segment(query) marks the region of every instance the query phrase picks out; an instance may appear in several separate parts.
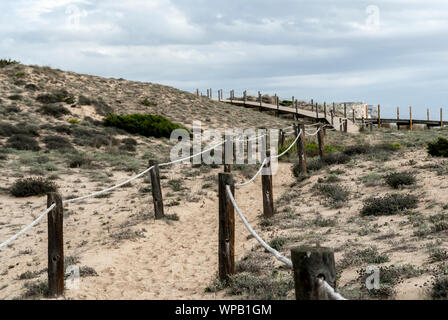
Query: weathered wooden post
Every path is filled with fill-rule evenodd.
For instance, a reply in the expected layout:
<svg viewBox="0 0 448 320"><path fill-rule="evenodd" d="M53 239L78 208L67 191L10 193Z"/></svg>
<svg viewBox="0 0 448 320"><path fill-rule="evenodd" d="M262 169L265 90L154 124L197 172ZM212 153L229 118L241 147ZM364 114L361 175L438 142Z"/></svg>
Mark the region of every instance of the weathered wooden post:
<svg viewBox="0 0 448 320"><path fill-rule="evenodd" d="M247 93L246 89L243 93L244 106L246 106L247 100Z"/></svg>
<svg viewBox="0 0 448 320"><path fill-rule="evenodd" d="M344 120L344 132L347 133L348 131L348 120L346 117Z"/></svg>
<svg viewBox="0 0 448 320"><path fill-rule="evenodd" d="M344 103L344 118L347 118L347 110L346 103Z"/></svg>
<svg viewBox="0 0 448 320"><path fill-rule="evenodd" d="M259 111L262 112L262 95L260 91L258 92L259 100Z"/></svg>
<svg viewBox="0 0 448 320"><path fill-rule="evenodd" d="M196 94L198 98L200 96L199 91L199 89L196 89Z"/></svg>
<svg viewBox="0 0 448 320"><path fill-rule="evenodd" d="M312 111L314 111L314 102L312 98L311 101Z"/></svg>
<svg viewBox="0 0 448 320"><path fill-rule="evenodd" d="M322 123L320 123L319 126L319 130L317 135L319 148L319 154L321 159L324 157L325 153L325 136L324 127Z"/></svg>
<svg viewBox="0 0 448 320"><path fill-rule="evenodd" d="M336 114L335 105L334 101L333 104L332 108L333 114L333 116Z"/></svg>
<svg viewBox="0 0 448 320"><path fill-rule="evenodd" d="M284 147L285 141L285 133L283 129L280 129L279 132L279 147Z"/></svg>
<svg viewBox="0 0 448 320"><path fill-rule="evenodd" d="M368 111L368 107L366 104L365 109L365 118L368 119L368 114L369 116Z"/></svg>
<svg viewBox="0 0 448 320"><path fill-rule="evenodd" d="M361 129L362 133L365 129L365 120L363 116L362 118Z"/></svg>
<svg viewBox="0 0 448 320"><path fill-rule="evenodd" d="M442 129L443 127L443 108L440 108L440 125Z"/></svg>
<svg viewBox="0 0 448 320"><path fill-rule="evenodd" d="M210 98L210 92L208 88L207 91L207 98Z"/></svg>
<svg viewBox="0 0 448 320"><path fill-rule="evenodd" d="M279 117L280 113L279 97L276 95L276 101L277 109L276 116Z"/></svg>
<svg viewBox="0 0 448 320"><path fill-rule="evenodd" d="M296 113L295 118L297 121L298 117L298 101L296 98L295 103L295 107Z"/></svg>
<svg viewBox="0 0 448 320"><path fill-rule="evenodd" d="M222 281L228 281L230 276L235 273L235 252L234 248L235 240L235 216L234 207L226 191L226 187L228 184L233 195L235 194L234 189L234 184L233 175L229 173L219 173L219 243L218 247L219 265L219 279Z"/></svg>
<svg viewBox="0 0 448 320"><path fill-rule="evenodd" d="M353 107L352 108L352 120L354 124L356 120L355 117L355 111Z"/></svg>
<svg viewBox="0 0 448 320"><path fill-rule="evenodd" d="M62 197L56 193L49 193L47 196L47 209L55 203L55 207L47 214L48 228L48 282L49 296L54 297L59 296L64 294L64 252L63 229L63 206Z"/></svg>
<svg viewBox="0 0 448 320"><path fill-rule="evenodd" d="M380 108L380 104L378 104L378 128L382 127L381 126L381 115L379 114L381 114L380 110L381 112Z"/></svg>
<svg viewBox="0 0 448 320"><path fill-rule="evenodd" d="M327 117L327 106L325 101L324 103L324 114L325 120Z"/></svg>
<svg viewBox="0 0 448 320"><path fill-rule="evenodd" d="M318 120L319 116L319 111L318 104L316 101L316 117Z"/></svg>
<svg viewBox="0 0 448 320"><path fill-rule="evenodd" d="M399 106L397 106L397 121L401 120L400 119L400 115Z"/></svg>
<svg viewBox="0 0 448 320"><path fill-rule="evenodd" d="M334 111L332 110L330 111L331 115L331 124L334 125Z"/></svg>
<svg viewBox="0 0 448 320"><path fill-rule="evenodd" d="M291 107L294 108L295 97L293 95L292 97L292 101L291 99L292 102Z"/></svg>
<svg viewBox="0 0 448 320"><path fill-rule="evenodd" d="M164 218L164 211L162 191L161 187L160 178L160 172L158 164L156 160L149 160L149 167L154 167L150 172L151 183L153 200L154 205L155 219L158 220Z"/></svg>
<svg viewBox="0 0 448 320"><path fill-rule="evenodd" d="M412 105L409 109L410 111L410 129L411 131L413 130L413 126L412 111Z"/></svg>
<svg viewBox="0 0 448 320"><path fill-rule="evenodd" d="M342 118L339 118L339 126L340 132L343 132L343 129Z"/></svg>
<svg viewBox="0 0 448 320"><path fill-rule="evenodd" d="M272 176L270 156L270 151L266 151L266 159L269 159L264 166L265 170L264 174L262 176L262 186L263 208L263 214L264 218L268 218L272 217L275 213L274 208L273 193L272 180Z"/></svg>
<svg viewBox="0 0 448 320"><path fill-rule="evenodd" d="M233 90L231 90L230 93L230 101L232 105L233 103Z"/></svg>
<svg viewBox="0 0 448 320"><path fill-rule="evenodd" d="M212 88L210 88L210 99L214 98L213 97L212 92Z"/></svg>
<svg viewBox="0 0 448 320"><path fill-rule="evenodd" d="M294 130L296 138L299 134L299 130L303 131L302 132L299 138L296 143L297 147L297 152L299 160L299 164L300 172L304 174L308 173L307 172L306 157L306 150L305 129L305 125L303 124L299 124L301 125L294 124Z"/></svg>
<svg viewBox="0 0 448 320"><path fill-rule="evenodd" d="M293 270L296 296L296 300L331 300L331 298L325 290L321 286L320 280L325 280L331 287L336 288L336 270L335 265L334 252L332 249L324 247L309 247L305 246L303 247L293 248L291 251L291 258L293 265Z"/></svg>

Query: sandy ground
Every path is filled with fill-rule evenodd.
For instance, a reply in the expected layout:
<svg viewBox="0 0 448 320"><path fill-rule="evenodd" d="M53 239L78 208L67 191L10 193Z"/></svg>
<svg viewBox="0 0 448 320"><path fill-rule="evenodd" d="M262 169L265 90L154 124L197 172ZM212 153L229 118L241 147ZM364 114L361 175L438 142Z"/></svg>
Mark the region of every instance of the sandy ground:
<svg viewBox="0 0 448 320"><path fill-rule="evenodd" d="M114 192L110 198L85 200L80 204L71 204L67 206L69 214L65 219L64 241L66 245L65 255L79 257L79 266L89 266L97 271L98 277L81 278L80 288L76 290L67 290L65 298L70 299L203 299L226 298L221 294L206 294L203 289L216 278L218 261L217 252L218 224L218 201L216 192L210 191L197 202L184 202L179 206L166 208L169 214L175 213L180 217L180 221L154 221L152 217L138 223L136 230L144 229L144 237L133 240L114 241L109 234L126 229L121 224L131 221L135 215L152 210L151 197L136 195L136 185ZM38 271L46 266L46 218L41 223L2 252L3 257L0 272L0 299L10 299L19 295L26 280L17 280L18 275L26 271ZM7 197L2 203L2 212L7 213L2 218L0 229L0 239L5 239L31 221L44 207L45 198L20 200ZM261 179L257 178L253 184L237 190L236 198L250 223L255 226L262 211L262 204L259 200L261 193ZM248 232L237 216L236 221L236 259L243 257L256 243L255 239L247 240ZM281 194L293 180L289 164L280 164L278 172L274 179L275 197ZM82 192L93 192L92 185L88 185ZM238 177L239 181L243 181L244 177ZM194 184L193 177L189 184ZM184 165L182 169L189 170Z"/></svg>

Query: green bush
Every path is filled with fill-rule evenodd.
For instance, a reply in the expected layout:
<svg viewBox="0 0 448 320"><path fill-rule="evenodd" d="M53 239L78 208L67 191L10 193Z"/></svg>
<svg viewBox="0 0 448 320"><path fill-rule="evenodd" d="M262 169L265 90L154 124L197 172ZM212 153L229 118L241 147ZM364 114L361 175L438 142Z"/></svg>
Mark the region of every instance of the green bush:
<svg viewBox="0 0 448 320"><path fill-rule="evenodd" d="M383 197L373 197L369 198L364 201L364 205L361 211L361 215L365 216L376 215L374 216L385 215L392 215L397 213L403 210L417 208L418 199L413 195L391 194Z"/></svg>
<svg viewBox="0 0 448 320"><path fill-rule="evenodd" d="M51 105L45 105L40 108L39 111L43 114L52 116L56 118L60 118L61 116L70 114L70 111L66 108L63 106L59 105L55 105L49 104Z"/></svg>
<svg viewBox="0 0 448 320"><path fill-rule="evenodd" d="M323 162L327 165L340 164L344 164L350 161L350 157L347 155L343 153L329 153L331 154L326 154L322 159Z"/></svg>
<svg viewBox="0 0 448 320"><path fill-rule="evenodd" d="M18 197L27 197L40 195L44 195L50 192L57 192L57 187L55 183L49 180L45 180L42 178L24 178L26 179L21 179L14 182L10 188L10 192L13 196Z"/></svg>
<svg viewBox="0 0 448 320"><path fill-rule="evenodd" d="M141 103L142 105L147 106L151 106L156 107L157 105L157 103L151 101L147 98L146 98L142 100Z"/></svg>
<svg viewBox="0 0 448 320"><path fill-rule="evenodd" d="M90 166L92 163L92 159L87 156L83 154L77 154L73 156L72 157L69 162L69 167L72 168L82 168Z"/></svg>
<svg viewBox="0 0 448 320"><path fill-rule="evenodd" d="M43 140L43 141L46 145L47 149L51 150L68 151L72 151L74 148L70 142L70 140L64 137L58 136L46 136Z"/></svg>
<svg viewBox="0 0 448 320"><path fill-rule="evenodd" d="M32 125L28 125L24 123L20 123L16 125L12 125L12 124L4 122L0 122L0 136L7 137L9 137L13 135L18 134L33 136L39 136L39 135L38 131L40 129L36 126Z"/></svg>
<svg viewBox="0 0 448 320"><path fill-rule="evenodd" d="M104 119L104 125L119 128L133 134L139 134L147 137L151 136L158 137L170 137L172 131L176 129L184 128L178 124L172 122L160 115L140 114L119 115L115 114L111 114Z"/></svg>
<svg viewBox="0 0 448 320"><path fill-rule="evenodd" d="M341 186L336 184L316 184L316 189L323 195L327 198L330 199L332 207L333 206L341 206L346 202L347 202L349 195L350 194L348 190Z"/></svg>
<svg viewBox="0 0 448 320"><path fill-rule="evenodd" d="M36 101L40 102L41 103L48 104L59 103L64 102L68 104L73 104L75 101L74 96L70 94L67 90L61 89L62 90L57 90L52 93L41 94L37 96Z"/></svg>
<svg viewBox="0 0 448 320"><path fill-rule="evenodd" d="M12 148L18 150L24 150L39 151L40 149L38 142L32 137L26 135L20 134L19 134L11 136L7 141L6 144L7 147Z"/></svg>
<svg viewBox="0 0 448 320"><path fill-rule="evenodd" d="M0 68L2 68L6 66L12 65L19 64L19 62L14 60L8 59L0 59Z"/></svg>
<svg viewBox="0 0 448 320"><path fill-rule="evenodd" d="M448 298L448 276L446 275L439 275L437 276L436 276L433 282L431 290L431 295L432 299L443 300L447 300Z"/></svg>
<svg viewBox="0 0 448 320"><path fill-rule="evenodd" d="M438 141L428 143L427 148L428 153L433 156L440 157L448 157L448 139L447 139L440 137L436 140Z"/></svg>
<svg viewBox="0 0 448 320"><path fill-rule="evenodd" d="M372 149L371 146L367 145L354 145L356 146L352 146L346 147L343 151L343 153L349 156L359 155L364 154L370 153Z"/></svg>
<svg viewBox="0 0 448 320"><path fill-rule="evenodd" d="M405 172L401 173L395 172L387 175L385 178L386 183L390 186L395 189L397 189L402 186L408 185L412 185L416 183L416 179L414 175L411 173Z"/></svg>

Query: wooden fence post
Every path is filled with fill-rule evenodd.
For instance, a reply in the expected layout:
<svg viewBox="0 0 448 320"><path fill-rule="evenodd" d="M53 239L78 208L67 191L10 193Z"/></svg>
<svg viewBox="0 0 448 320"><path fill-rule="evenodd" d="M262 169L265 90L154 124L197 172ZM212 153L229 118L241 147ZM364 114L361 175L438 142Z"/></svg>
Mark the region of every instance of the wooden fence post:
<svg viewBox="0 0 448 320"><path fill-rule="evenodd" d="M380 114L381 114L380 104L378 104L378 128L382 127L381 126L381 118Z"/></svg>
<svg viewBox="0 0 448 320"><path fill-rule="evenodd" d="M276 116L279 117L280 113L279 98L276 94L276 99L277 111Z"/></svg>
<svg viewBox="0 0 448 320"><path fill-rule="evenodd" d="M343 127L342 120L343 119L339 118L339 128L341 133L343 131Z"/></svg>
<svg viewBox="0 0 448 320"><path fill-rule="evenodd" d="M295 106L296 112L295 118L297 121L298 117L298 101L296 98L295 102Z"/></svg>
<svg viewBox="0 0 448 320"><path fill-rule="evenodd" d="M199 89L196 89L196 93L197 97L201 96L199 94Z"/></svg>
<svg viewBox="0 0 448 320"><path fill-rule="evenodd" d="M333 109L332 107L333 112L333 116L336 114L335 105L334 101L333 103L333 107L332 105Z"/></svg>
<svg viewBox="0 0 448 320"><path fill-rule="evenodd" d="M427 110L427 121L430 121L430 112L428 107Z"/></svg>
<svg viewBox="0 0 448 320"><path fill-rule="evenodd" d="M316 103L316 116L317 120L319 116L319 112L318 103Z"/></svg>
<svg viewBox="0 0 448 320"><path fill-rule="evenodd" d="M353 107L352 110L352 120L354 124L356 122L355 115L355 111Z"/></svg>
<svg viewBox="0 0 448 320"><path fill-rule="evenodd" d="M361 128L362 133L365 129L365 121L364 117L362 117Z"/></svg>
<svg viewBox="0 0 448 320"><path fill-rule="evenodd" d="M297 151L299 159L299 164L300 172L304 174L308 173L307 172L306 157L306 150L305 129L305 125L301 123L298 127L295 123L294 126L294 130L296 138L297 137L301 129L302 133L296 143L297 147Z"/></svg>
<svg viewBox="0 0 448 320"><path fill-rule="evenodd" d="M243 93L244 105L246 105L247 99L247 93L246 89Z"/></svg>
<svg viewBox="0 0 448 320"><path fill-rule="evenodd" d="M443 127L443 108L440 108L440 124L442 130Z"/></svg>
<svg viewBox="0 0 448 320"><path fill-rule="evenodd" d="M344 120L344 132L347 133L348 131L348 120L346 117Z"/></svg>
<svg viewBox="0 0 448 320"><path fill-rule="evenodd" d="M293 265L293 269L295 288L296 300L330 300L330 298L325 290L322 290L319 279L325 280L331 287L336 288L336 270L335 265L334 252L332 249L324 247L305 247L292 248L291 253L291 258Z"/></svg>
<svg viewBox="0 0 448 320"><path fill-rule="evenodd" d="M262 112L262 95L260 91L258 92L259 100L259 111Z"/></svg>
<svg viewBox="0 0 448 320"><path fill-rule="evenodd" d="M332 110L330 111L331 117L331 124L334 125L334 111Z"/></svg>
<svg viewBox="0 0 448 320"><path fill-rule="evenodd" d="M160 172L158 164L156 160L149 160L149 167L155 166L154 167L150 172L151 184L152 190L152 194L154 206L155 218L157 220L164 218L164 211L162 191L161 187L160 178Z"/></svg>
<svg viewBox="0 0 448 320"><path fill-rule="evenodd" d="M265 165L265 174L262 175L262 186L263 208L263 212L264 218L268 218L272 217L275 213L274 208L273 194L272 179L271 163L270 159ZM266 158L270 158L270 151L266 151Z"/></svg>
<svg viewBox="0 0 448 320"><path fill-rule="evenodd" d="M280 129L279 132L279 145L280 147L284 147L285 141L285 133L283 129Z"/></svg>
<svg viewBox="0 0 448 320"><path fill-rule="evenodd" d="M344 103L344 118L347 118L347 110L346 103Z"/></svg>
<svg viewBox="0 0 448 320"><path fill-rule="evenodd" d="M412 107L410 107L410 128L411 132L413 130L413 126L412 111Z"/></svg>
<svg viewBox="0 0 448 320"><path fill-rule="evenodd" d="M312 111L314 111L314 102L312 98L311 101Z"/></svg>
<svg viewBox="0 0 448 320"><path fill-rule="evenodd" d="M56 193L49 193L47 196L47 208L49 208L54 202L55 206L47 215L48 227L48 280L49 296L54 297L59 296L64 294L64 252L63 229L63 206L62 197Z"/></svg>
<svg viewBox="0 0 448 320"><path fill-rule="evenodd" d="M219 173L219 244L218 248L219 264L219 279L222 281L228 281L230 275L233 275L235 271L235 252L234 248L235 238L235 214L233 205L226 191L226 186L229 185L232 193L234 196L234 182L232 174L228 173Z"/></svg>
<svg viewBox="0 0 448 320"><path fill-rule="evenodd" d="M325 153L325 142L324 138L325 136L324 127L322 123L320 123L319 128L318 134L317 135L319 147L319 154L321 159L324 157Z"/></svg>
<svg viewBox="0 0 448 320"><path fill-rule="evenodd" d="M324 114L325 120L327 117L327 106L325 101L324 103Z"/></svg>
<svg viewBox="0 0 448 320"><path fill-rule="evenodd" d="M397 106L397 120L400 120L400 115L399 106Z"/></svg>

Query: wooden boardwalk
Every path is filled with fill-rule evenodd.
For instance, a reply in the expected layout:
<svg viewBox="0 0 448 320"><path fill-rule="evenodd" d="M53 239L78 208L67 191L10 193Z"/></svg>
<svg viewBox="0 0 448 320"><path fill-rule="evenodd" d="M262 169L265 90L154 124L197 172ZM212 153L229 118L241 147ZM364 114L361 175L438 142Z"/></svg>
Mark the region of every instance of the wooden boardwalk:
<svg viewBox="0 0 448 320"><path fill-rule="evenodd" d="M324 113L326 112L311 111L293 107L290 107L265 103L263 102L235 100L224 99L220 99L219 101L225 103L246 107L257 108L261 111L273 111L278 113L276 114L290 114L294 115L296 119L303 118L319 122L325 122L328 124L333 126L335 130L340 131L344 130L342 123L347 119L347 132L351 133L355 133L359 132L359 126L351 119L335 116L334 115L332 120L330 112Z"/></svg>

